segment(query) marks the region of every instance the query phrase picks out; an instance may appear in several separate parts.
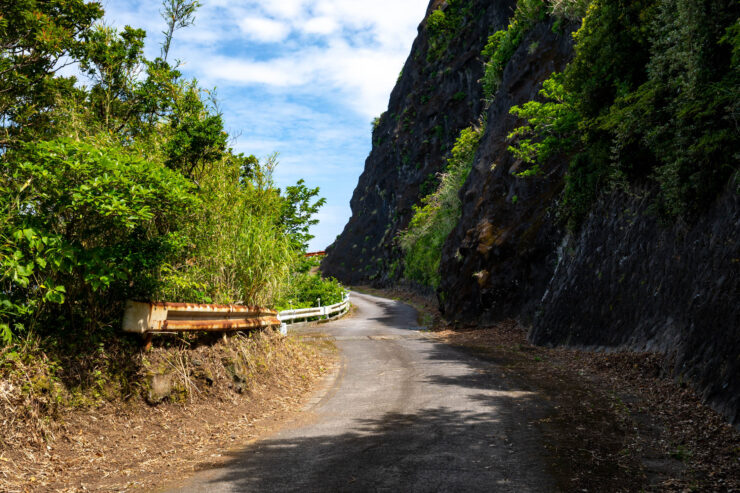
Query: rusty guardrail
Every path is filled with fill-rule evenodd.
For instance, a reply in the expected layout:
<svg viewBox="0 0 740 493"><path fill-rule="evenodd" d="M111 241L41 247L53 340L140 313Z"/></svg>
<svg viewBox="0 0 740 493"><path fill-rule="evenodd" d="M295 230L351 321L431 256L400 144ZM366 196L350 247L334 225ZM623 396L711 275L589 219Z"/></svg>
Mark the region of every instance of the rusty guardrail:
<svg viewBox="0 0 740 493"><path fill-rule="evenodd" d="M312 257L321 256L327 255L325 251L319 251L317 252L312 252L306 253L305 252L304 257L308 258Z"/></svg>
<svg viewBox="0 0 740 493"><path fill-rule="evenodd" d="M127 301L123 321L123 331L142 334L146 339L149 347L152 334L167 332L205 331L235 331L282 325L277 312L266 308L235 305L147 302Z"/></svg>

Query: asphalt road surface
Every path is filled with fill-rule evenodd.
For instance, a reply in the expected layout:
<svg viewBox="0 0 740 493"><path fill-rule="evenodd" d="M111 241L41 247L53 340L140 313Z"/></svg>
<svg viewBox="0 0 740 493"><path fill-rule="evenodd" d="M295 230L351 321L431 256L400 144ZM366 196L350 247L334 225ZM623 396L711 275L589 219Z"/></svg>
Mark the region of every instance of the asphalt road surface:
<svg viewBox="0 0 740 493"><path fill-rule="evenodd" d="M544 466L542 442L532 422L542 416L548 406L534 392L510 383L497 363L484 361L434 340L418 328L414 309L400 302L352 292L351 302L358 308L353 317L309 329L335 337L342 361L338 376L323 397L305 412L307 417L233 455L226 467L199 473L174 492L284 492L382 491L395 492L469 491L498 492L554 491L555 487Z"/></svg>

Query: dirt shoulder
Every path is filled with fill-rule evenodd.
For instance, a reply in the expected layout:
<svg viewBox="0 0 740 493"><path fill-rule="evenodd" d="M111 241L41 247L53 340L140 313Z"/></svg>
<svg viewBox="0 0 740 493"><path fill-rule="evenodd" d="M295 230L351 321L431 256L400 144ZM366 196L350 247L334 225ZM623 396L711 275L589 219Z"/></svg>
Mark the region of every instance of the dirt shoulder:
<svg viewBox="0 0 740 493"><path fill-rule="evenodd" d="M141 397L85 408L66 408L56 412L53 418L18 411L35 404L22 396L6 379L0 397L3 423L8 424L13 412L24 415L28 432L23 431L23 420L15 422L0 451L0 491L14 492L37 491L73 492L82 491L150 491L226 460L226 452L269 434L298 415L320 382L332 369L337 359L336 350L327 341L304 341L292 336L285 338L272 334L242 339L227 338L189 347L156 347L145 356L149 379ZM152 375L161 375L165 382L152 383ZM43 427L30 419L48 421ZM145 403L160 399L157 405ZM42 428L44 433L29 433Z"/></svg>
<svg viewBox="0 0 740 493"><path fill-rule="evenodd" d="M386 291L361 287L363 291L402 300L426 312L419 317L431 322L434 336L449 344L498 364L506 376L535 391L550 403L552 411L549 416L536 422L547 448L550 469L562 491L658 491L673 492L702 491L725 492L740 491L740 434L717 413L704 404L690 387L675 382L667 370L670 366L661 355L622 352L600 353L570 349L532 346L526 339L526 329L512 320L483 328L449 327L437 312L434 300L401 290Z"/></svg>

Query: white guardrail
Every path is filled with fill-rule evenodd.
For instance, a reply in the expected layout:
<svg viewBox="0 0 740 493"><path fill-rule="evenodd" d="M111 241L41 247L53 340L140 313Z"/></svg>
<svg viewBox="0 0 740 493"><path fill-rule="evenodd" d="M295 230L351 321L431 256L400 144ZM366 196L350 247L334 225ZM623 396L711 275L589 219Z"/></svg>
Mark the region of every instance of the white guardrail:
<svg viewBox="0 0 740 493"><path fill-rule="evenodd" d="M350 307L349 298L349 293L346 293L342 302L331 305L307 308L299 309L285 310L278 313L278 318L283 325L299 323L298 321L308 322L312 318L319 320L328 320L340 317L348 312Z"/></svg>

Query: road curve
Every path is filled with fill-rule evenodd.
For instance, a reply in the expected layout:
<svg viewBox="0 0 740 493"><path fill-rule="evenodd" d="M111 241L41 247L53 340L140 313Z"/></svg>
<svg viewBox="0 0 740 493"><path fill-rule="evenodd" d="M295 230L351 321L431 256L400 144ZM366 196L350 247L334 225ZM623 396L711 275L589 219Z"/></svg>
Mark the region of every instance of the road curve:
<svg viewBox="0 0 740 493"><path fill-rule="evenodd" d="M351 300L357 309L353 317L322 325L318 330L335 338L342 355L342 366L334 385L310 411L311 419L302 421L235 454L225 467L199 473L175 492L280 492L385 491L402 492L453 491L518 492L555 490L554 483L547 473L542 455L543 445L532 421L543 415L546 405L533 391L518 387L502 376L501 368L494 363L483 361L434 340L418 330L415 310L403 303L352 292Z"/></svg>

